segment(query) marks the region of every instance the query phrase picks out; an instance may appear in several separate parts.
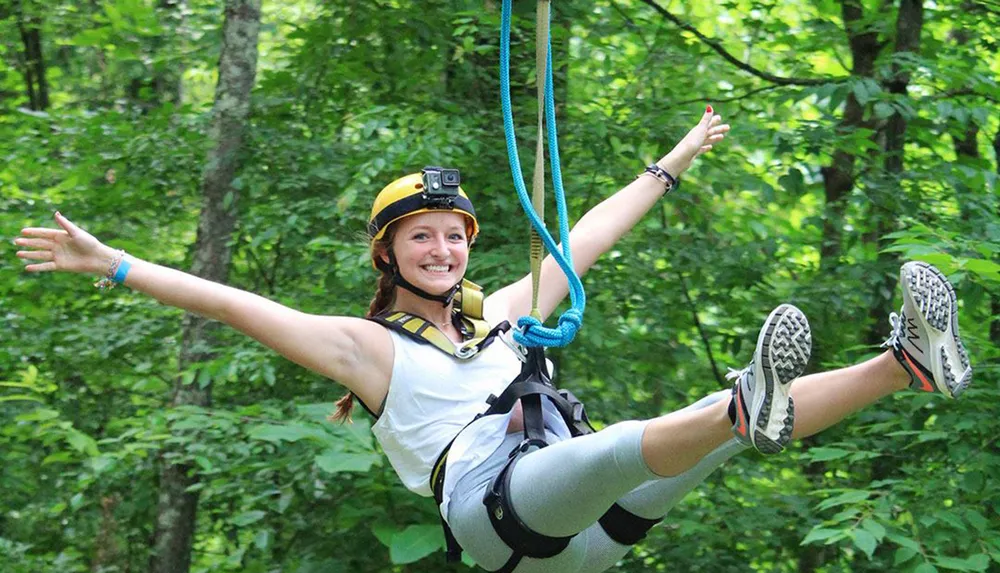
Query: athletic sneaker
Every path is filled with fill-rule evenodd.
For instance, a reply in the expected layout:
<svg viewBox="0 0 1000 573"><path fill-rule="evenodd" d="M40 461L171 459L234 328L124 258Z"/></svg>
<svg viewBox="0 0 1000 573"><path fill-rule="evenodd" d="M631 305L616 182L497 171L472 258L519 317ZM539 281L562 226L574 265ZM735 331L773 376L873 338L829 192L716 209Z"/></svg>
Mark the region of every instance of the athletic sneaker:
<svg viewBox="0 0 1000 573"><path fill-rule="evenodd" d="M923 262L908 262L901 267L900 282L903 293L903 305L899 314L891 313L890 320L892 331L888 339L882 346L891 348L895 357L911 377L910 387L918 391L939 392L950 398L956 397L964 391L971 381L972 369L965 349L959 337L957 316L958 310L956 295L952 286L941 272L931 265Z"/></svg>
<svg viewBox="0 0 1000 573"><path fill-rule="evenodd" d="M783 303L771 312L760 331L752 360L744 370L730 372L726 377L735 380L730 408L730 417L734 424L732 429L738 440L753 447L763 454L780 453L791 438L794 416L794 405L789 393L791 382L804 371L811 353L811 331L805 315L793 305Z"/></svg>

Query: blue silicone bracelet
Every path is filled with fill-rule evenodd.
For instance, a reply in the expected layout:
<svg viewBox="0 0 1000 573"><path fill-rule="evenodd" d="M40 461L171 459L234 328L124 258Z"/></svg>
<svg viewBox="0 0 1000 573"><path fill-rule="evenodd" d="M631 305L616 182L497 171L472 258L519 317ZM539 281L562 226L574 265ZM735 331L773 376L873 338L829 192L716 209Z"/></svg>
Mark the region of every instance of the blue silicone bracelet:
<svg viewBox="0 0 1000 573"><path fill-rule="evenodd" d="M129 262L123 259L119 265L117 270L115 274L112 278L113 281L120 284L124 283L129 270L131 266Z"/></svg>

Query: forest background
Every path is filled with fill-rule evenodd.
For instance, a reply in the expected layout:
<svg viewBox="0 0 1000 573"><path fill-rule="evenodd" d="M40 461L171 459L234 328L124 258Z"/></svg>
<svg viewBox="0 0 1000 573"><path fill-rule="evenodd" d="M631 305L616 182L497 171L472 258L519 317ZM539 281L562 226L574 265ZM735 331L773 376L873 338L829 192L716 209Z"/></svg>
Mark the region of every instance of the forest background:
<svg viewBox="0 0 1000 573"><path fill-rule="evenodd" d="M484 223L468 276L492 290L527 272L527 228L508 175L499 103L499 3L459 0L289 1L229 0L0 1L0 234L9 243L0 260L0 570L7 572L465 572L469 564L445 565L434 503L406 492L378 451L362 413L348 426L324 421L342 390L242 337L121 288L101 294L81 275L25 274L10 242L23 226L48 225L56 208L105 242L145 259L227 282L308 312L362 316L375 287L362 234L373 196L388 181L432 163L458 167ZM961 329L975 366L974 385L957 401L903 391L778 457L740 456L695 491L618 566L619 571L789 572L1000 571L1000 222L997 189L1000 147L1000 6L995 1L843 0L590 0L555 3L552 30L563 173L574 219L666 152L711 103L734 129L584 280L589 297L584 328L571 347L551 352L563 384L583 398L598 425L671 411L726 385L725 369L747 363L761 319L779 302L794 302L809 315L816 341L811 371L848 365L877 354L898 304L898 265L911 258L932 262L950 276L961 299ZM523 158L534 146L534 2L515 5L512 79Z"/></svg>

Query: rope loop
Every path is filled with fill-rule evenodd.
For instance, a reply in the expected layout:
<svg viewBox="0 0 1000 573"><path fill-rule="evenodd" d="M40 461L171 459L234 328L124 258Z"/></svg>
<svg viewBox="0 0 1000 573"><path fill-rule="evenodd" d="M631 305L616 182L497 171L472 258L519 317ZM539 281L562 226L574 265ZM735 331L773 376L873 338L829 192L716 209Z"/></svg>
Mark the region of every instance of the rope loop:
<svg viewBox="0 0 1000 573"><path fill-rule="evenodd" d="M500 67L501 103L508 155L513 181L520 203L530 222L545 246L567 278L572 308L568 309L559 319L557 329L546 328L539 320L529 316L522 317L517 321L522 330L513 332L514 340L525 346L565 346L570 343L581 326L586 299L582 283L573 266L570 248L568 214L561 174L555 113L551 40L551 34L546 34L545 51L546 65L544 83L544 112L552 178L558 216L559 236L562 248L558 245L533 207L524 183L515 137L510 92L510 41L512 0L502 0ZM543 17L548 22L548 2L538 2L546 11Z"/></svg>
<svg viewBox="0 0 1000 573"><path fill-rule="evenodd" d="M582 326L583 312L571 307L558 318L558 327L554 328L547 327L535 317L525 316L519 318L517 324L520 329L512 331L514 340L520 344L530 347L542 346L547 347L563 347L571 343Z"/></svg>

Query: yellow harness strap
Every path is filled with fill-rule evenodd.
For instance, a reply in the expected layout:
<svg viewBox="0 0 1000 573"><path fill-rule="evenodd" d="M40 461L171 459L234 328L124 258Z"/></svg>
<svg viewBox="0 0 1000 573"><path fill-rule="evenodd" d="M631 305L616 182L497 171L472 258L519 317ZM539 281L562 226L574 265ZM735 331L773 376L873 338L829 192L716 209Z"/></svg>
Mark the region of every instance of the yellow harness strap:
<svg viewBox="0 0 1000 573"><path fill-rule="evenodd" d="M462 323L469 338L462 345L457 345L432 323L418 316L399 311L376 317L377 321L430 343L447 354L463 360L469 359L477 355L480 343L490 334L490 326L483 318L483 309L484 295L480 286L467 280L463 279L462 285L454 300L453 306L459 314Z"/></svg>
<svg viewBox="0 0 1000 573"><path fill-rule="evenodd" d="M471 340L479 341L486 336L490 330L489 324L483 319L483 305L485 296L480 286L464 278L461 287L456 296L456 305L460 309L462 321L471 335Z"/></svg>

